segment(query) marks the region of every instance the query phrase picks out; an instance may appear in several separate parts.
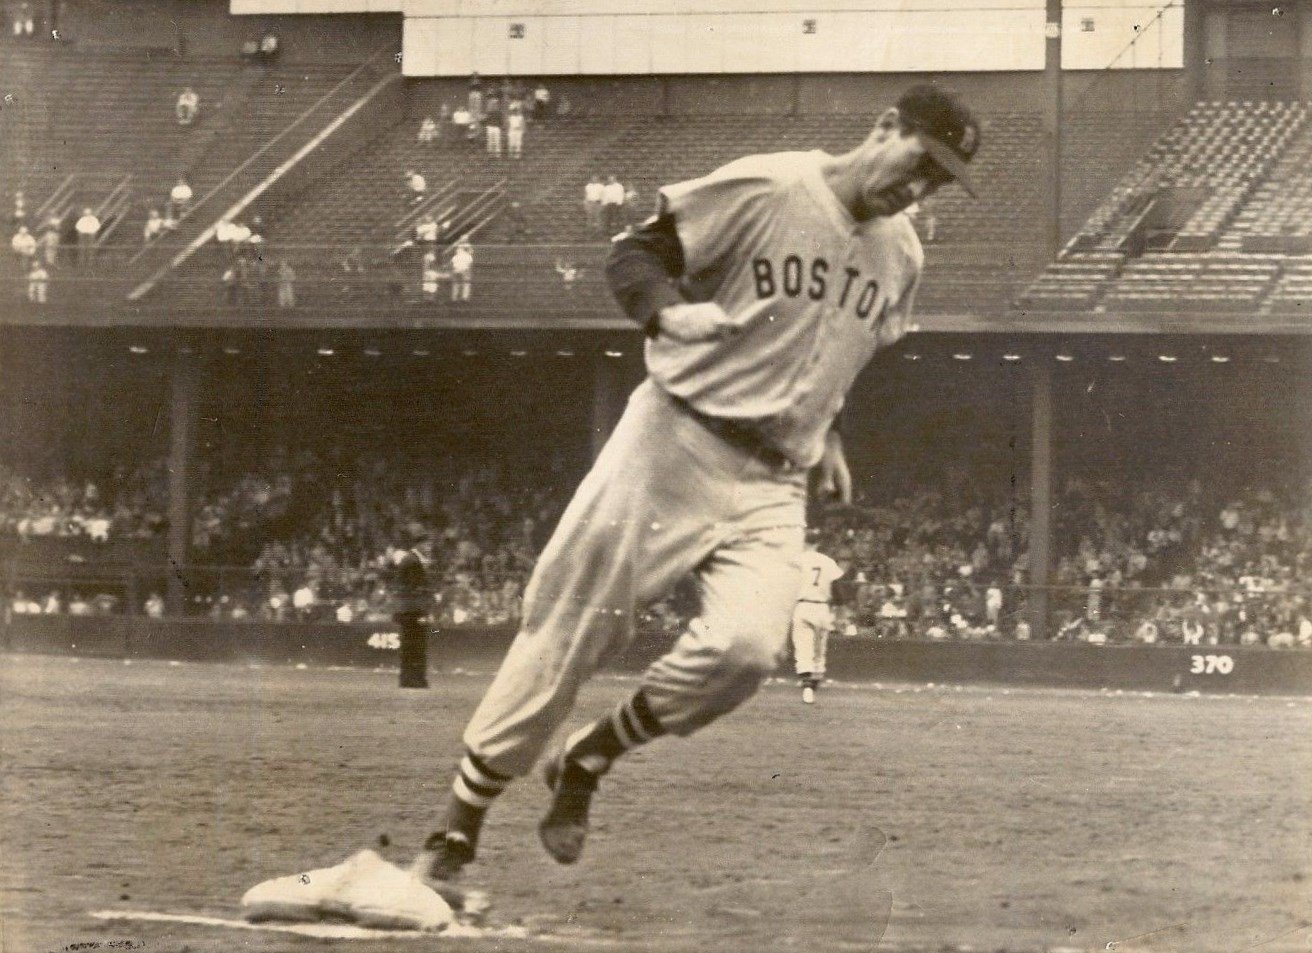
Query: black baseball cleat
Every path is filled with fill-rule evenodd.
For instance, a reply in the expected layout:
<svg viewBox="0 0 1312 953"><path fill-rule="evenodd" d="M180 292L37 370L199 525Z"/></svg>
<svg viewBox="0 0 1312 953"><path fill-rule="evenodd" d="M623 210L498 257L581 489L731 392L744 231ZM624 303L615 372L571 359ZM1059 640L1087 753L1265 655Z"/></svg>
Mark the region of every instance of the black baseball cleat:
<svg viewBox="0 0 1312 953"><path fill-rule="evenodd" d="M588 829L588 814L591 800L599 778L562 754L549 761L544 770L544 778L553 795L550 808L538 827L541 843L554 860L562 864L574 864L582 853Z"/></svg>
<svg viewBox="0 0 1312 953"><path fill-rule="evenodd" d="M458 831L437 831L425 841L420 859L418 872L422 878L444 881L452 880L458 875L463 867L475 858L475 850L474 845L466 834Z"/></svg>

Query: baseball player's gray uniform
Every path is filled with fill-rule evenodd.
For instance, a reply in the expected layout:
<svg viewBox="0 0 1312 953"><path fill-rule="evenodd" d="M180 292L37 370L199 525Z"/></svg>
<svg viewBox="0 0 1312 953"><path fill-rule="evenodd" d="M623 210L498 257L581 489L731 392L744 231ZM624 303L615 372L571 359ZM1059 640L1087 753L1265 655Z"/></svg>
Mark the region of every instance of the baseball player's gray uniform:
<svg viewBox="0 0 1312 953"><path fill-rule="evenodd" d="M733 709L754 693L783 650L799 587L808 469L831 456L829 434L855 376L877 351L904 335L924 257L914 229L901 209L920 196L914 184L932 182L923 157L955 145L945 162L963 168L979 137L967 110L927 87L927 105L904 97L860 149L837 159L820 151L747 156L698 179L664 187L656 217L617 239L606 273L617 298L631 317L648 320L647 379L633 394L613 434L566 510L535 569L525 595L522 628L464 732L465 755L456 774L446 830L430 838L434 876L449 876L471 858L483 811L511 780L528 772L570 712L581 684L632 638L635 612L691 573L699 586L700 611L668 653L648 668L634 697L571 738L547 776L556 798L541 831L548 850L563 863L578 858L592 786L617 755L660 734L687 735ZM675 335L673 310L702 308L709 301L725 327L713 336ZM626 251L661 264L655 282L628 281L623 271ZM642 301L647 285L680 303ZM948 130L939 107L948 109L957 125Z"/></svg>
<svg viewBox="0 0 1312 953"><path fill-rule="evenodd" d="M801 586L793 612L790 631L796 672L803 685L805 701L813 701L815 690L826 672L827 644L834 620L832 605L833 583L843 576L844 570L830 557L812 548L807 548L800 558Z"/></svg>
<svg viewBox="0 0 1312 953"><path fill-rule="evenodd" d="M701 590L701 612L671 650L645 673L642 686L654 717L665 730L685 735L735 707L753 693L783 647L798 587L798 558L802 550L807 470L820 459L823 441L855 376L879 347L902 337L923 258L917 236L905 215L855 222L821 179L819 152L775 154L741 159L701 179L662 189L664 211L675 221L691 289L719 302L740 330L728 339L685 344L660 336L647 343L648 380L633 394L615 431L562 518L525 591L523 628L464 734L464 743L495 773L513 777L527 772L569 712L581 682L632 636L635 609L667 592L680 577L695 570ZM759 453L716 432L720 421L749 423L763 438Z"/></svg>

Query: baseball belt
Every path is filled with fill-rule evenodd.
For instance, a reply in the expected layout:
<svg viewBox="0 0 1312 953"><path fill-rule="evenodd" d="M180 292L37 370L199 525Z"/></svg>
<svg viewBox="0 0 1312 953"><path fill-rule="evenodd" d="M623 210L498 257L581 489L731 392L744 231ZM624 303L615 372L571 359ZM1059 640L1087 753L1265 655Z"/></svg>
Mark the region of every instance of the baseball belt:
<svg viewBox="0 0 1312 953"><path fill-rule="evenodd" d="M750 423L711 416L698 411L681 398L670 395L672 403L704 428L732 446L754 457L772 468L786 471L796 469L796 465L778 449L770 445Z"/></svg>

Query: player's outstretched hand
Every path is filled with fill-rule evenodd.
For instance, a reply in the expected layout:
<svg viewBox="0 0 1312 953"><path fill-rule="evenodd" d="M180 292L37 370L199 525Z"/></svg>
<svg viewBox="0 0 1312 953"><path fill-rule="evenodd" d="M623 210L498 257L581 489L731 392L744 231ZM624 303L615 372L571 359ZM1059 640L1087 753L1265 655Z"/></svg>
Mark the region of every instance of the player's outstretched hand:
<svg viewBox="0 0 1312 953"><path fill-rule="evenodd" d="M841 436L836 430L830 430L826 436L823 454L818 466L819 474L819 492L824 497L845 505L850 505L852 501L852 478L846 459Z"/></svg>
<svg viewBox="0 0 1312 953"><path fill-rule="evenodd" d="M675 340L685 343L692 343L726 338L738 332L737 326L718 303L712 302L674 304L659 311L659 324L660 332Z"/></svg>

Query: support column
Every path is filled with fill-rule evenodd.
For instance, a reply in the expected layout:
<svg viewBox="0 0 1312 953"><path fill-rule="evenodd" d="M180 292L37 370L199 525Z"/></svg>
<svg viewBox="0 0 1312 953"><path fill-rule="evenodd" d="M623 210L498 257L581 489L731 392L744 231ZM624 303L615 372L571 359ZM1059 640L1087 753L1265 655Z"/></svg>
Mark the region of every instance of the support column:
<svg viewBox="0 0 1312 953"><path fill-rule="evenodd" d="M1206 44L1204 32L1205 13L1200 2L1185 3L1182 13L1183 45L1184 66L1186 81L1185 95L1187 104L1205 98L1206 79L1209 67L1205 61L1206 53Z"/></svg>
<svg viewBox="0 0 1312 953"><path fill-rule="evenodd" d="M1306 5L1298 10L1297 39L1298 58L1297 62L1299 79L1299 96L1304 99L1312 98L1312 6Z"/></svg>
<svg viewBox="0 0 1312 953"><path fill-rule="evenodd" d="M187 578L190 564L192 460L194 454L197 388L199 376L199 365L196 355L188 348L179 348L174 357L171 379L169 478L169 506L167 612L171 615L183 615L188 599Z"/></svg>
<svg viewBox="0 0 1312 953"><path fill-rule="evenodd" d="M1034 367L1031 379L1031 435L1029 551L1029 580L1031 587L1029 603L1031 636L1034 640L1043 640L1049 637L1049 598L1052 498L1052 389L1051 368L1044 363Z"/></svg>
<svg viewBox="0 0 1312 953"><path fill-rule="evenodd" d="M1223 6L1207 7L1204 13L1203 28L1204 75L1202 86L1202 95L1205 99L1219 101L1226 98L1229 63L1229 57L1227 49L1227 37L1228 29L1227 12Z"/></svg>
<svg viewBox="0 0 1312 953"><path fill-rule="evenodd" d="M625 390L623 384L623 367L620 359L598 354L594 360L594 382L590 432L591 438L591 459L595 461L622 415L625 404Z"/></svg>
<svg viewBox="0 0 1312 953"><path fill-rule="evenodd" d="M1045 179L1045 209L1044 250L1049 260L1054 260L1062 245L1062 129L1063 117L1062 30L1062 0L1046 0L1045 53L1045 82L1046 94L1042 120L1048 167Z"/></svg>

